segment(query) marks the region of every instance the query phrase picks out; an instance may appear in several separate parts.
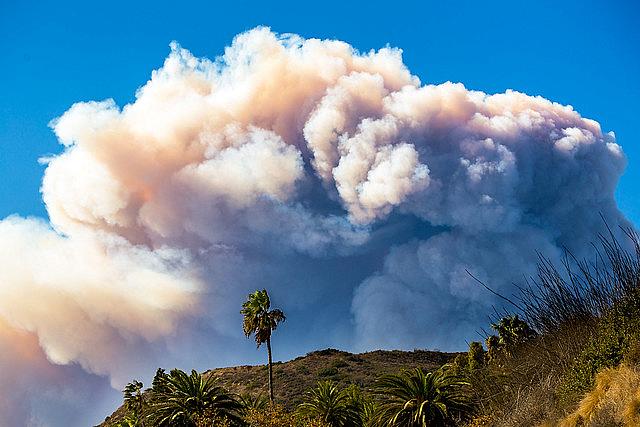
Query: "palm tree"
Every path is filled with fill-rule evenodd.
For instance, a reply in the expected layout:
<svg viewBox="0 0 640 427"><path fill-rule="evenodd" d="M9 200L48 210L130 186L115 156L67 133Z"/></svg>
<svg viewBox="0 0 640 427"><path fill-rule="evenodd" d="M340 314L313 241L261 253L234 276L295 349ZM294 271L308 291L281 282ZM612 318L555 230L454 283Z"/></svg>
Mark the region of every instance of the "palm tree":
<svg viewBox="0 0 640 427"><path fill-rule="evenodd" d="M498 332L499 344L508 350L514 346L524 342L536 336L536 332L524 321L520 319L518 315L512 315L501 318L497 323L491 323L491 328Z"/></svg>
<svg viewBox="0 0 640 427"><path fill-rule="evenodd" d="M360 388L353 383L344 389L344 392L348 395L349 401L349 405L352 410L357 416L357 427L377 427L379 424L378 420L379 410L377 403L368 396L364 394Z"/></svg>
<svg viewBox="0 0 640 427"><path fill-rule="evenodd" d="M258 348L265 342L267 346L268 356L268 370L269 378L268 382L270 403L274 402L272 361L271 338L272 331L275 330L280 322L285 321L286 317L282 311L278 309L270 310L270 300L266 288L261 291L258 290L248 296L247 300L243 305L240 313L244 316L243 323L243 331L248 339L253 333Z"/></svg>
<svg viewBox="0 0 640 427"><path fill-rule="evenodd" d="M269 405L269 400L263 394L253 395L249 394L245 394L240 396L239 401L242 407L241 413L245 419L253 412L259 411L263 411L267 409Z"/></svg>
<svg viewBox="0 0 640 427"><path fill-rule="evenodd" d="M298 406L298 413L304 417L311 420L316 419L322 421L331 427L355 427L360 425L360 418L351 396L350 392L346 389L340 389L333 381L324 381L318 383L317 387L307 392L305 401Z"/></svg>
<svg viewBox="0 0 640 427"><path fill-rule="evenodd" d="M386 375L379 379L374 391L382 400L380 408L382 421L386 426L421 427L446 426L453 425L456 417L463 415L470 410L469 399L465 392L468 383L442 369L434 372L425 373L422 369L418 368L412 371L406 371L398 375Z"/></svg>
<svg viewBox="0 0 640 427"><path fill-rule="evenodd" d="M125 406L128 412L128 413L124 420L119 423L123 426L141 427L144 426L143 419L143 414L145 402L142 392L143 383L134 379L133 381L127 384L123 390Z"/></svg>
<svg viewBox="0 0 640 427"><path fill-rule="evenodd" d="M154 426L167 427L198 427L202 425L211 425L212 422L231 423L231 425L241 425L241 420L238 414L242 406L234 396L217 384L217 379L212 376L204 377L193 369L190 375L179 369L174 369L168 375L161 370L157 372L151 392L151 407L148 417Z"/></svg>

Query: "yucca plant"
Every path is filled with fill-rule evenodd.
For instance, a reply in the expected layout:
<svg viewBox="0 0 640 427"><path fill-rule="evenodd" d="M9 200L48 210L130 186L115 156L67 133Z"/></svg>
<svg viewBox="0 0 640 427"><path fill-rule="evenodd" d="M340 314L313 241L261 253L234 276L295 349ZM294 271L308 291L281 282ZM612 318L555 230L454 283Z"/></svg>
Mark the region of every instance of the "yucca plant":
<svg viewBox="0 0 640 427"><path fill-rule="evenodd" d="M458 377L442 369L432 372L426 372L418 368L412 371L408 371L395 375L386 375L380 378L375 386L374 391L380 400L380 417L382 425L398 427L436 427L454 425L455 421L470 411L470 402L465 390L469 383Z"/></svg>
<svg viewBox="0 0 640 427"><path fill-rule="evenodd" d="M298 406L297 411L304 418L308 420L319 420L332 427L351 427L360 425L360 419L358 411L354 405L349 392L345 389L340 389L337 384L331 381L322 381L317 384L317 386L306 393L304 402Z"/></svg>
<svg viewBox="0 0 640 427"><path fill-rule="evenodd" d="M215 423L227 422L231 425L241 425L241 419L239 415L241 405L234 395L230 394L223 388L217 384L217 380L213 376L204 377L193 369L190 375L179 369L174 369L168 374L161 372L157 373L151 393L151 405L148 417L153 426L168 427L192 427L209 426Z"/></svg>

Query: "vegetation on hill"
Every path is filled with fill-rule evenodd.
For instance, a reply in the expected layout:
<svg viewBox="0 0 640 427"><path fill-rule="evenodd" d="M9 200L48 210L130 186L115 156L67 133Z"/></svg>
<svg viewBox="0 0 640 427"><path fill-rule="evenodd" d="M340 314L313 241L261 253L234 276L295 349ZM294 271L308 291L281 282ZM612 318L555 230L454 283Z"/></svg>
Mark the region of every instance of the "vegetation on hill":
<svg viewBox="0 0 640 427"><path fill-rule="evenodd" d="M497 335L488 336L485 342L486 352L480 343L471 343L467 360L460 357L455 361L456 369L466 375L471 385L477 416L476 425L499 426L638 426L640 402L637 397L640 388L631 381L625 392L630 396L627 402L612 406L604 403L611 401L617 378L631 378L639 372L640 308L640 241L633 230L625 230L625 242L620 242L612 236L600 236L596 259L592 261L577 260L568 253L560 267L541 256L537 277L522 287L513 304L522 317L510 315L491 325ZM606 418L619 420L609 423L601 421ZM624 376L615 376L614 372L625 372ZM613 378L603 386L604 378Z"/></svg>
<svg viewBox="0 0 640 427"><path fill-rule="evenodd" d="M328 349L313 352L290 361L274 363L275 395L277 410L268 409L268 371L266 365L219 368L205 372L201 376L215 378L217 384L240 400L258 426L263 425L285 426L287 421L297 423L296 417L292 416L298 405L304 402L308 392L323 381L330 381L341 390L353 386L352 390L364 391L372 390L379 376L419 368L429 373L452 361L458 353L447 353L421 350L407 351L384 351L380 350L361 354L354 354L334 349ZM103 423L101 427L114 426L130 412L126 403ZM150 400L150 389L141 393L146 401ZM274 424L261 424L267 418ZM259 411L251 410L256 407ZM152 383L155 388L156 381Z"/></svg>
<svg viewBox="0 0 640 427"><path fill-rule="evenodd" d="M520 294L510 299L514 311L502 314L490 325L495 334L487 336L484 343L471 342L467 353L449 354L423 351L405 352L374 352L356 355L331 349L313 353L286 363L277 363L272 367L278 388L272 389L270 366L247 366L209 371L202 375L174 370L169 375L159 370L151 388L143 392L141 383L134 381L125 388L125 405L102 425L149 426L347 427L384 426L426 426L508 427L523 426L558 427L640 426L640 240L633 230L626 230L626 239L622 244L611 235L600 237L596 261L576 260L569 252L560 266L541 256L537 276L520 288ZM278 322L268 318L257 320L255 313L270 314L268 302L259 311L243 309L246 335L260 334L265 343ZM273 394L270 404L265 397L271 390Z"/></svg>

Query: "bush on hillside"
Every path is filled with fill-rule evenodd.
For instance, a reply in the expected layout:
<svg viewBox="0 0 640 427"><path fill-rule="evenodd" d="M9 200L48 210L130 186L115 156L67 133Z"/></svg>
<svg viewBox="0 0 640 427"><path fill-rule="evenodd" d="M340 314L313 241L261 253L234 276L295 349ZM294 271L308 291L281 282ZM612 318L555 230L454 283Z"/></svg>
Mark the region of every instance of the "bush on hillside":
<svg viewBox="0 0 640 427"><path fill-rule="evenodd" d="M569 253L558 267L545 257L540 257L537 278L529 280L515 299L515 305L523 320L511 315L511 321L498 322L493 325L499 336L487 337L487 368L469 372L476 402L481 413L492 418L495 426L535 425L547 419L557 419L562 412L577 402L595 383L594 379L598 371L617 366L624 359L640 359L640 351L636 344L640 339L640 246L637 234L631 230L624 230L626 237L622 245L611 232L608 236L601 236L597 259L591 262L578 260ZM526 339L509 340L509 330L519 330ZM504 352L507 345L513 347Z"/></svg>

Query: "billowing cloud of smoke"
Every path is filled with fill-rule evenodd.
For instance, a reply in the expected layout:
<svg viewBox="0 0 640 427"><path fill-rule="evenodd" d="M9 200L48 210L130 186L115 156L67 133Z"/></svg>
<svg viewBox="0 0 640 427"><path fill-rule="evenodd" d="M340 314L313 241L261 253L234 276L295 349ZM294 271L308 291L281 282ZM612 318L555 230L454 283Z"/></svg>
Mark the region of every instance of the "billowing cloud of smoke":
<svg viewBox="0 0 640 427"><path fill-rule="evenodd" d="M569 107L513 91L495 95L469 90L460 84L422 85L403 64L400 50L387 48L361 55L344 42L278 36L263 27L238 36L219 60L198 59L174 43L163 67L137 92L135 101L121 108L111 101L77 103L51 124L65 151L49 159L41 189L51 222L10 217L0 222L0 318L3 373L16 360L33 365L38 378L24 380L20 390L30 390L34 382L51 395L59 388L102 388L107 380L115 388L160 366L204 367L257 360L252 344L243 340L237 308L248 291L265 286L289 315L288 325L279 332L277 352L283 358L328 345L358 350L381 347L458 349L475 334L497 300L472 281L465 269L508 294L514 281L531 272L538 250L555 257L564 245L579 251L603 226L601 214L612 224L628 224L614 203L614 190L626 161L613 136ZM0 400L0 424L40 422L56 410L37 409L37 395L30 400ZM0 376L0 392L13 386L17 379ZM69 381L46 377L70 368ZM26 345L33 359L19 356Z"/></svg>

